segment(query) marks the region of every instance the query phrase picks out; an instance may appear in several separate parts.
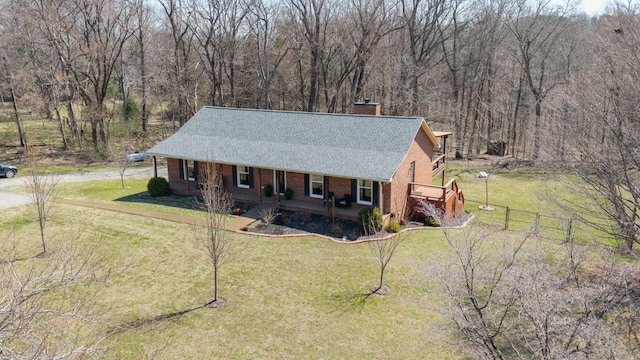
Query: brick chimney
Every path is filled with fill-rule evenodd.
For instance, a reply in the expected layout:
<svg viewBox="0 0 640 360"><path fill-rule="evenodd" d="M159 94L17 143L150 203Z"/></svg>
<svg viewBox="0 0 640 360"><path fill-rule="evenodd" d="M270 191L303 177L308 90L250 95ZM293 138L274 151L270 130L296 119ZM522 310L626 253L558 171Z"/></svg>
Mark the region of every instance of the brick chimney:
<svg viewBox="0 0 640 360"><path fill-rule="evenodd" d="M374 115L378 116L381 115L380 107L380 103L372 103L369 98L365 98L364 102L357 102L354 104L353 113L363 115Z"/></svg>

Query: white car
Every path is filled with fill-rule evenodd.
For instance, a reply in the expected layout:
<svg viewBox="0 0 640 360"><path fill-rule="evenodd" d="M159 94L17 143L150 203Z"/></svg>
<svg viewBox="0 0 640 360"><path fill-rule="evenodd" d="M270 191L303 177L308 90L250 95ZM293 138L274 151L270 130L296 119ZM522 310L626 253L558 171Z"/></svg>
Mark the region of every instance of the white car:
<svg viewBox="0 0 640 360"><path fill-rule="evenodd" d="M143 152L137 152L129 154L128 153L125 157L125 160L128 162L138 162L143 161L149 158L149 157L150 156Z"/></svg>

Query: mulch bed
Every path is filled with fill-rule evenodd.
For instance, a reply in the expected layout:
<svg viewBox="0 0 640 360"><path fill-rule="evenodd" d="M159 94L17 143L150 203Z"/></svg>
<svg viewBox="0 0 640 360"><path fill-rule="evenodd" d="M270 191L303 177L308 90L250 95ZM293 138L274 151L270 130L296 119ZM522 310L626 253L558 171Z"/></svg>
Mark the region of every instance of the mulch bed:
<svg viewBox="0 0 640 360"><path fill-rule="evenodd" d="M261 222L250 229L253 232L272 235L281 235L298 234L302 235L312 233L333 237L339 239L351 241L356 240L362 236L357 222L340 219L335 219L332 224L330 217L322 215L280 210L278 215L272 224L265 224Z"/></svg>

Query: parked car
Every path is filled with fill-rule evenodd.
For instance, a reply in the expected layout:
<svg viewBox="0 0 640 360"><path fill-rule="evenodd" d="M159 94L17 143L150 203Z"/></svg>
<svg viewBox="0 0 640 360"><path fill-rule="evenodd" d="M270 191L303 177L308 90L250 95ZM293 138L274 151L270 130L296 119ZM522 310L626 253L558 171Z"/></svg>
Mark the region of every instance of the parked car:
<svg viewBox="0 0 640 360"><path fill-rule="evenodd" d="M143 161L149 158L149 157L150 156L143 152L137 152L129 154L128 153L125 157L125 160L128 162L138 162Z"/></svg>
<svg viewBox="0 0 640 360"><path fill-rule="evenodd" d="M0 176L8 178L12 178L16 173L17 175L18 170L15 166L9 165L0 164Z"/></svg>

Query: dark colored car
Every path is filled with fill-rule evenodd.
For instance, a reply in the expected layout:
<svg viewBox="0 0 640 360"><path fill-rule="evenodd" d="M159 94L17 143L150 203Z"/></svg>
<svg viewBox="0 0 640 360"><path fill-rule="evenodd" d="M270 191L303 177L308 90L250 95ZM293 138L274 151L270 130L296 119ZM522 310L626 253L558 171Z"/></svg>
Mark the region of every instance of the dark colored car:
<svg viewBox="0 0 640 360"><path fill-rule="evenodd" d="M18 170L15 166L0 164L0 176L8 178L12 178L16 173L17 175Z"/></svg>

